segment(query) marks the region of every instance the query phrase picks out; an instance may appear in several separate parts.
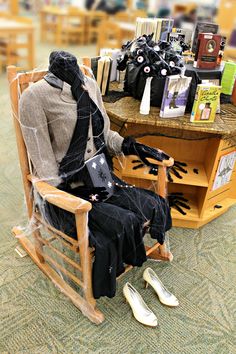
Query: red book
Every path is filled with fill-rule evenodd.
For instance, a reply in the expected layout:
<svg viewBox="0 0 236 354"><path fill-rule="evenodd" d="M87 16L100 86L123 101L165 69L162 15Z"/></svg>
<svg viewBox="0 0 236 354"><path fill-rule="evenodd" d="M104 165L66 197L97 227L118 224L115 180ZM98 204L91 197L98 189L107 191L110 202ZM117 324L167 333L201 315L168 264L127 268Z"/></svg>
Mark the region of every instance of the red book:
<svg viewBox="0 0 236 354"><path fill-rule="evenodd" d="M222 36L218 34L204 33L200 33L198 36L198 40L196 53L195 56L194 67L198 68L207 69L212 69L216 68L217 64L217 59L220 48L221 40L222 40Z"/></svg>
<svg viewBox="0 0 236 354"><path fill-rule="evenodd" d="M234 86L232 94L231 99L232 104L236 106L236 79L234 85Z"/></svg>

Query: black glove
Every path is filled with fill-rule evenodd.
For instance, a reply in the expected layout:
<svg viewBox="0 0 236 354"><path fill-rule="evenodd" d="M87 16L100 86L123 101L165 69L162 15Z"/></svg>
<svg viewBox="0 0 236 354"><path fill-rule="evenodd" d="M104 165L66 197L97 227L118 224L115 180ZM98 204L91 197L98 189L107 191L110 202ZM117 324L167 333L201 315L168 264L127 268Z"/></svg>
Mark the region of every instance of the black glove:
<svg viewBox="0 0 236 354"><path fill-rule="evenodd" d="M154 169L158 168L158 165L151 163L147 160L147 158L151 158L161 162L164 160L169 160L170 156L165 153L162 151L137 142L132 138L130 137L125 137L123 142L122 145L122 152L126 155L137 155L144 164Z"/></svg>
<svg viewBox="0 0 236 354"><path fill-rule="evenodd" d="M61 184L58 188L72 194L81 198L88 201L93 202L101 202L107 199L109 194L106 189L105 187L91 187L91 188L83 186L80 186L73 189L69 188L64 188L63 184L62 186Z"/></svg>

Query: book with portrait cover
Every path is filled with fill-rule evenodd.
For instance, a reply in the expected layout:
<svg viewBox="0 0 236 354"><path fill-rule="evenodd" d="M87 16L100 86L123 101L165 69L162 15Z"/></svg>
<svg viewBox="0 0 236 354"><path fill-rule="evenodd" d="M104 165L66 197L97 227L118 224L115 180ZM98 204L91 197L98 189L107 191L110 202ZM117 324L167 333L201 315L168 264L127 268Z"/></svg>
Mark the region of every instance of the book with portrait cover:
<svg viewBox="0 0 236 354"><path fill-rule="evenodd" d="M218 34L204 33L200 33L198 36L198 40L197 45L194 62L194 67L204 69L212 69L216 68L218 56L222 39L222 36Z"/></svg>
<svg viewBox="0 0 236 354"><path fill-rule="evenodd" d="M160 113L160 117L165 118L172 118L182 116L185 114L185 110L186 106L191 82L192 78L184 76L176 75L171 75L173 76L168 76L166 80L161 107Z"/></svg>
<svg viewBox="0 0 236 354"><path fill-rule="evenodd" d="M198 84L194 102L192 111L190 119L191 122L200 123L210 123L214 122L217 109L219 101L219 96L221 92L221 86L210 84Z"/></svg>

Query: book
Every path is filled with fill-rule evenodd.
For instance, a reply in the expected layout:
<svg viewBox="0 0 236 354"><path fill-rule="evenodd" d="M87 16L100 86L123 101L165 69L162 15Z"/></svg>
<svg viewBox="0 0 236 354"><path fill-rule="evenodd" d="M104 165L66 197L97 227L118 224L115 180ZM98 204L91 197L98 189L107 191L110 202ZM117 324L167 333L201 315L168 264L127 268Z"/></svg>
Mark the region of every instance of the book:
<svg viewBox="0 0 236 354"><path fill-rule="evenodd" d="M199 84L198 86L197 84L197 89L191 114L190 120L191 122L202 123L209 123L214 122L217 108L219 100L219 96L221 92L221 86L210 84Z"/></svg>
<svg viewBox="0 0 236 354"><path fill-rule="evenodd" d="M192 78L184 76L177 75L167 76L166 80L161 107L160 113L160 117L165 118L172 118L182 116L184 115L188 97L191 82Z"/></svg>
<svg viewBox="0 0 236 354"><path fill-rule="evenodd" d="M169 34L172 30L174 22L174 20L172 19L161 19L160 33L159 38L159 39L163 41L167 41L169 36Z"/></svg>
<svg viewBox="0 0 236 354"><path fill-rule="evenodd" d="M185 44L190 45L191 43L192 35L192 31L187 29L177 28L173 28L169 35L169 41L173 43L178 42L179 44L182 40Z"/></svg>
<svg viewBox="0 0 236 354"><path fill-rule="evenodd" d="M101 91L101 93L103 96L107 94L109 88L110 76L112 63L112 59L108 56L103 56L105 57L101 57L98 61L97 72L97 83Z"/></svg>
<svg viewBox="0 0 236 354"><path fill-rule="evenodd" d="M108 92L109 85L111 72L112 64L112 60L110 57L109 60L105 60L104 64L103 75L101 90L101 92L103 96L107 94Z"/></svg>
<svg viewBox="0 0 236 354"><path fill-rule="evenodd" d="M202 82L200 83L205 84L210 84L210 85L212 84L218 86L220 86L220 80L218 79L204 79L200 81ZM220 95L218 101L216 112L216 113L220 113Z"/></svg>
<svg viewBox="0 0 236 354"><path fill-rule="evenodd" d="M231 98L231 102L235 107L236 105L236 80L235 80L233 89Z"/></svg>
<svg viewBox="0 0 236 354"><path fill-rule="evenodd" d="M163 40L167 41L169 33L173 30L172 29L174 21L173 19L151 18L142 18L138 17L136 20L136 30L135 37L137 38L145 34L148 35L153 33L153 40L154 42L158 42L159 40Z"/></svg>
<svg viewBox="0 0 236 354"><path fill-rule="evenodd" d="M236 63L232 62L226 62L224 66L224 68L221 81L222 90L222 94L223 93L227 95L231 95L232 93L235 80L236 76Z"/></svg>
<svg viewBox="0 0 236 354"><path fill-rule="evenodd" d="M197 68L206 69L214 69L217 65L217 61L221 43L222 39L222 36L217 34L205 33L199 33L197 46L195 54L194 64L193 66Z"/></svg>
<svg viewBox="0 0 236 354"><path fill-rule="evenodd" d="M197 45L198 41L198 34L201 33L208 33L217 34L218 32L218 28L219 28L218 24L207 22L199 22L201 21L197 22L193 33L192 42L192 52L196 52Z"/></svg>
<svg viewBox="0 0 236 354"><path fill-rule="evenodd" d="M96 155L85 162L86 167L89 174L90 180L91 185L94 187L104 187L108 193L108 199L114 192L114 184L113 179L105 156L102 152L101 154Z"/></svg>
<svg viewBox="0 0 236 354"><path fill-rule="evenodd" d="M236 159L236 151L233 151L229 153L222 156L221 156L217 170L214 180L212 188L213 191L229 183L231 178L235 163Z"/></svg>
<svg viewBox="0 0 236 354"><path fill-rule="evenodd" d="M117 68L117 60L118 58L121 54L121 50L119 49L106 48L102 48L100 51L100 56L110 56L112 59L112 65L111 69L110 82L117 81L118 81L119 75Z"/></svg>
<svg viewBox="0 0 236 354"><path fill-rule="evenodd" d="M91 68L94 76L97 81L98 62L98 60L102 57L98 56L96 57L91 58Z"/></svg>

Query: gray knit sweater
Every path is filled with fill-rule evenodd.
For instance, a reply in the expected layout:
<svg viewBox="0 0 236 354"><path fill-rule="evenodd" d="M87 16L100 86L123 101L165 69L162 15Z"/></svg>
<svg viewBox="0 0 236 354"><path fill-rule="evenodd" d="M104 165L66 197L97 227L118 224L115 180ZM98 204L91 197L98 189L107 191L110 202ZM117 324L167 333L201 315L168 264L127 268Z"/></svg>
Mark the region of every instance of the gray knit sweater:
<svg viewBox="0 0 236 354"><path fill-rule="evenodd" d="M58 175L58 168L60 162L67 152L72 136L77 119L76 102L73 97L71 91L70 86L64 82L62 90L51 86L43 79L32 85L24 91L20 99L20 122L25 143L34 168L34 173L41 179L45 180L52 185L58 185L61 181ZM85 82L85 86L91 98L96 104L102 113L104 118L104 136L109 152L113 155L117 155L121 153L121 146L124 139L116 132L110 130L110 122L104 107L100 91L95 80L86 77ZM86 152L85 153L85 161L93 156L97 152L93 143L93 134L91 121L94 117L90 117L90 122Z"/></svg>

